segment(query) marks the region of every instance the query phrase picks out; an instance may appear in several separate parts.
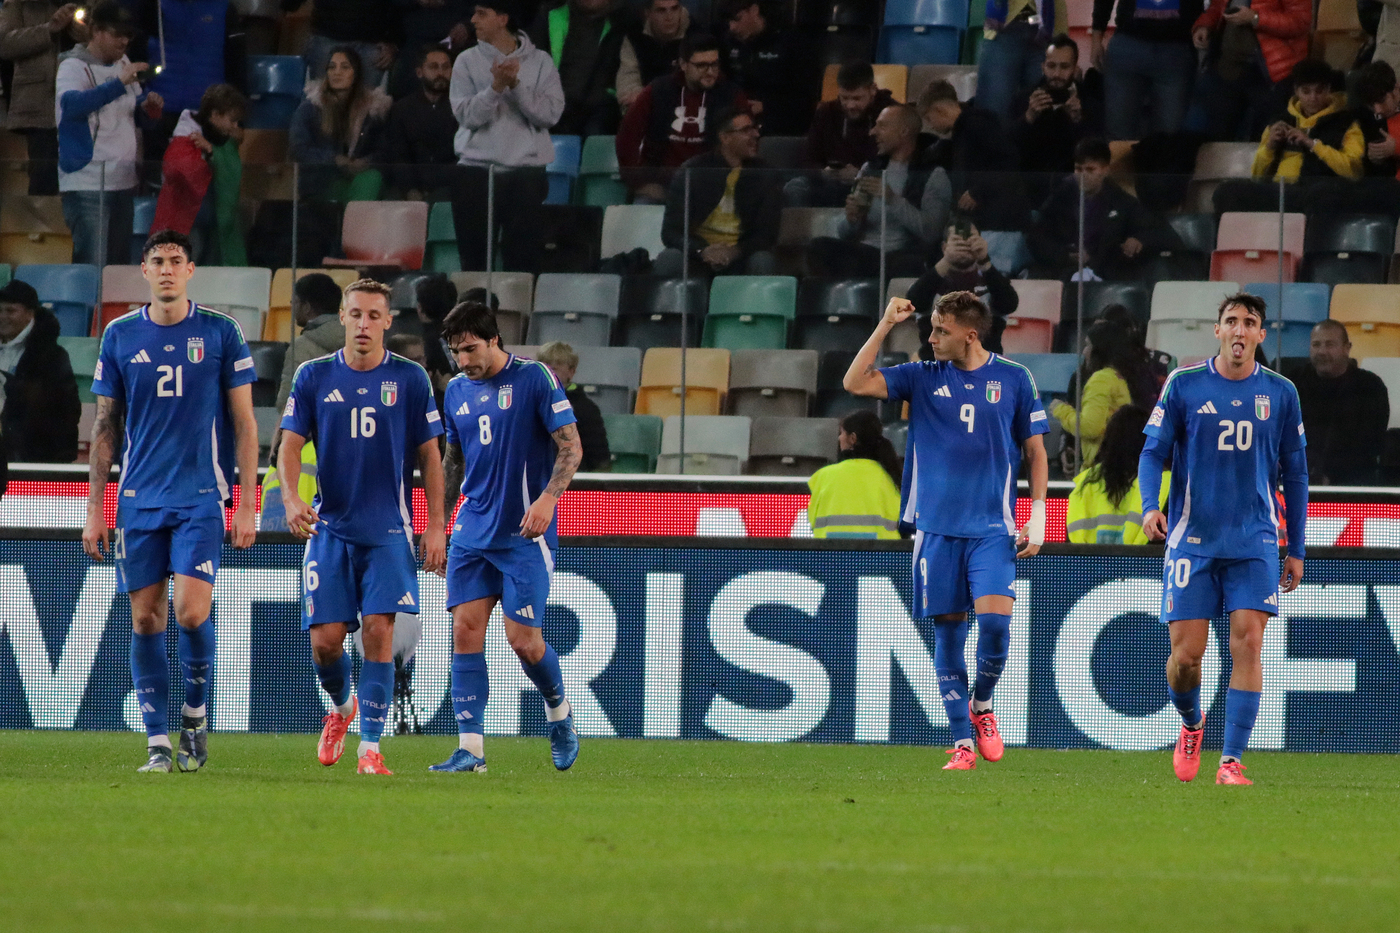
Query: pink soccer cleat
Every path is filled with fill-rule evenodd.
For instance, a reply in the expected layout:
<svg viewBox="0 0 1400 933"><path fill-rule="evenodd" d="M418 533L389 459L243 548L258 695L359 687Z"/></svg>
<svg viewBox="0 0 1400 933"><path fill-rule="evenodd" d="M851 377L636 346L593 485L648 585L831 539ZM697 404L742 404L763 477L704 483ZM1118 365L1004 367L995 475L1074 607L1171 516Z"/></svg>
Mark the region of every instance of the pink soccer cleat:
<svg viewBox="0 0 1400 933"><path fill-rule="evenodd" d="M1183 725L1173 754L1173 764L1176 777L1183 782L1191 782L1197 774L1200 766L1200 755L1203 736L1204 721L1202 721L1201 728L1194 730L1189 729Z"/></svg>
<svg viewBox="0 0 1400 933"><path fill-rule="evenodd" d="M342 716L333 709L323 718L323 728L317 748L318 759L324 766L331 766L337 763L342 756L346 734L358 711L358 700L352 696L352 708L348 716Z"/></svg>
<svg viewBox="0 0 1400 933"><path fill-rule="evenodd" d="M952 756L948 763L941 770L974 770L976 766L976 754L970 746L958 746L946 752Z"/></svg>
<svg viewBox="0 0 1400 933"><path fill-rule="evenodd" d="M368 751L358 759L357 774L366 774L392 775L394 773L389 770L385 764L382 754L376 751Z"/></svg>
<svg viewBox="0 0 1400 933"><path fill-rule="evenodd" d="M1216 776L1216 785L1253 785L1252 781L1243 776L1244 767L1239 761L1222 761Z"/></svg>
<svg viewBox="0 0 1400 933"><path fill-rule="evenodd" d="M969 707L970 715L976 739L977 749L984 759L990 762L997 762L1003 757L1004 745L999 732L998 723L994 712L990 710L979 715Z"/></svg>

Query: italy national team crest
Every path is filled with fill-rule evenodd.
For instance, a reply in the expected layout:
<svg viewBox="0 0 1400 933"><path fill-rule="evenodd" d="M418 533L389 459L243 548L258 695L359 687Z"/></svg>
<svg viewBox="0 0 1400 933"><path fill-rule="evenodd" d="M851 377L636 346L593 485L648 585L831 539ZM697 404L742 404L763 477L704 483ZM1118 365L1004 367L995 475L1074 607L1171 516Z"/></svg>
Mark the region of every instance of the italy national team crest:
<svg viewBox="0 0 1400 933"><path fill-rule="evenodd" d="M1267 396L1256 396L1255 401L1255 409L1256 417L1260 420L1268 420L1270 415L1270 398Z"/></svg>
<svg viewBox="0 0 1400 933"><path fill-rule="evenodd" d="M197 364L203 361L205 352L203 338L193 337L188 339L187 350L187 354L190 361Z"/></svg>
<svg viewBox="0 0 1400 933"><path fill-rule="evenodd" d="M386 407L395 405L398 394L398 387L396 382L386 382L381 384L381 401Z"/></svg>
<svg viewBox="0 0 1400 933"><path fill-rule="evenodd" d="M513 387L510 385L500 386L498 393L498 409L505 410L511 408L513 393Z"/></svg>
<svg viewBox="0 0 1400 933"><path fill-rule="evenodd" d="M1002 392L1001 382L987 382L986 389L986 397L989 402L994 404L999 402Z"/></svg>

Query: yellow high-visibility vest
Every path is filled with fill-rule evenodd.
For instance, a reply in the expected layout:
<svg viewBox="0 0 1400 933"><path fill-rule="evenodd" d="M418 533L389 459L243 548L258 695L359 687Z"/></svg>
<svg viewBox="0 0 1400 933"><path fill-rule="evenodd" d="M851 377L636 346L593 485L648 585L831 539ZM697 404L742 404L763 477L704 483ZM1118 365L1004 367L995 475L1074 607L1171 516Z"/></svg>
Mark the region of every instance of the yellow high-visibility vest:
<svg viewBox="0 0 1400 933"><path fill-rule="evenodd" d="M898 522L900 506L900 490L879 462L870 459L853 457L819 470L809 478L810 497L807 515L816 538L846 538L899 539Z"/></svg>
<svg viewBox="0 0 1400 933"><path fill-rule="evenodd" d="M288 532L280 485L280 476L277 470L269 468L262 485L260 531ZM314 444L308 438L301 450L301 472L298 484L298 492L303 501L309 504L313 502L318 490L317 479L317 458Z"/></svg>
<svg viewBox="0 0 1400 933"><path fill-rule="evenodd" d="M1066 529L1070 543L1144 545L1150 543L1142 529L1142 509L1139 486L1137 480L1116 508L1111 504L1102 480L1088 481L1091 468L1076 475L1074 488L1069 497ZM1170 471L1163 471L1159 507L1165 511L1170 485Z"/></svg>

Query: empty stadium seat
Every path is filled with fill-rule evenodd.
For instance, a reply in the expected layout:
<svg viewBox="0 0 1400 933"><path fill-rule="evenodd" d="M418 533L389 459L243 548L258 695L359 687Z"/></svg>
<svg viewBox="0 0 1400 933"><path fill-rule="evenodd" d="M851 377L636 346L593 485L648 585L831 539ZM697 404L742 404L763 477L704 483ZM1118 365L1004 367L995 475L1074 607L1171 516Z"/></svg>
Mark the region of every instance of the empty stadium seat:
<svg viewBox="0 0 1400 933"><path fill-rule="evenodd" d="M604 211L600 251L604 259L639 248L646 249L649 256L654 260L665 247L662 239L665 205L630 205L623 204L607 206Z"/></svg>
<svg viewBox="0 0 1400 933"><path fill-rule="evenodd" d="M346 204L342 228L342 248L347 258L323 260L325 265L358 267L387 266L405 269L422 269L425 254L429 204L416 201L353 201Z"/></svg>
<svg viewBox="0 0 1400 933"><path fill-rule="evenodd" d="M729 384L730 352L724 349L690 349L685 351L685 375L682 379L682 351L677 348L651 348L643 356L642 374L634 413L665 416L681 414L682 395L681 386L685 385L685 407L688 414L720 414Z"/></svg>
<svg viewBox="0 0 1400 933"><path fill-rule="evenodd" d="M741 475L748 458L752 419L742 416L714 416L690 415L685 418L685 433L684 454L681 453L681 415L666 416L663 427L661 453L657 462L657 472L664 474L681 473L699 475Z"/></svg>
<svg viewBox="0 0 1400 933"><path fill-rule="evenodd" d="M60 336L57 341L67 352L77 384L81 403L88 404L96 401L91 387L100 353L100 338L84 336ZM87 435L83 435L81 439L86 440Z"/></svg>
<svg viewBox="0 0 1400 933"><path fill-rule="evenodd" d="M133 199L133 221L131 235L131 256L130 261L134 264L139 264L144 260L143 251L145 242L149 237L156 210L157 200L156 196L139 196Z"/></svg>
<svg viewBox="0 0 1400 933"><path fill-rule="evenodd" d="M1193 177L1188 190L1187 208L1198 213L1213 213L1212 195L1222 180L1234 178L1249 178L1258 146L1257 142L1207 142L1198 150Z"/></svg>
<svg viewBox="0 0 1400 933"><path fill-rule="evenodd" d="M579 136L569 135L551 135L555 153L554 159L546 165L548 184L548 192L545 203L552 204L567 204L571 202L574 179L578 176L580 169L582 141Z"/></svg>
<svg viewBox="0 0 1400 933"><path fill-rule="evenodd" d="M1331 286L1342 284L1385 284L1388 280L1389 255L1366 252L1319 252L1305 255L1299 277L1304 281L1324 284Z"/></svg>
<svg viewBox="0 0 1400 933"><path fill-rule="evenodd" d="M891 0L886 4L877 57L877 61L913 64L935 63L952 64L959 62L962 34L968 22L968 0Z"/></svg>
<svg viewBox="0 0 1400 933"><path fill-rule="evenodd" d="M1005 329L1002 335L1003 354L1018 358L1020 354L1035 353L1050 353L1052 349L1054 329L1060 320L1063 285L1059 280L1034 280L1012 279L1011 283L1019 298L1017 311L1005 319Z"/></svg>
<svg viewBox="0 0 1400 933"><path fill-rule="evenodd" d="M1211 265L1210 254L1188 249L1179 250L1162 250L1144 258L1141 265L1140 277L1150 288L1162 281L1181 281L1206 280L1210 279Z"/></svg>
<svg viewBox="0 0 1400 933"><path fill-rule="evenodd" d="M83 264L59 265L18 265L14 271L14 278L33 286L42 304L52 310L60 323L60 332L63 336L80 337L89 336L93 311L98 299L99 273L96 266Z"/></svg>
<svg viewBox="0 0 1400 933"><path fill-rule="evenodd" d="M836 461L839 452L838 445L839 420L830 418L770 417L755 417L752 422L748 466L748 473L756 475L781 476L809 476L820 468Z"/></svg>
<svg viewBox="0 0 1400 933"><path fill-rule="evenodd" d="M250 56L247 61L249 106L245 121L248 129L286 129L302 98L304 89L305 64L301 56Z"/></svg>
<svg viewBox="0 0 1400 933"><path fill-rule="evenodd" d="M761 138L759 148L759 156L769 168L788 172L802 168L804 164L806 151L806 136L781 136L775 135Z"/></svg>
<svg viewBox="0 0 1400 933"><path fill-rule="evenodd" d="M908 98L909 68L902 64L877 64L873 66L876 87L890 91L895 101L903 104ZM826 67L823 77L821 98L823 102L836 100L838 91L837 75L841 66L833 64Z"/></svg>
<svg viewBox="0 0 1400 933"><path fill-rule="evenodd" d="M188 292L190 299L200 304L230 313L241 311L259 312L259 327L249 332L255 335L261 331L260 313L269 309L272 273L269 269L257 267L235 267L199 266L189 281Z"/></svg>
<svg viewBox="0 0 1400 933"><path fill-rule="evenodd" d="M1149 348L1166 352L1179 359L1212 355L1219 350L1219 342L1213 333L1220 303L1226 296L1240 292L1237 282L1160 282L1154 289L1152 299L1152 318L1146 328L1146 343Z"/></svg>
<svg viewBox="0 0 1400 933"><path fill-rule="evenodd" d="M690 327L684 341L686 346L698 346L709 298L708 283L702 279L672 279L653 276L628 276L623 279L620 308L620 343L644 350L654 347L679 347L682 343L682 305Z"/></svg>
<svg viewBox="0 0 1400 933"><path fill-rule="evenodd" d="M1356 3L1345 0L1322 0L1316 7L1316 17L1312 41L1314 56L1323 60L1336 69L1344 72L1352 68L1359 52L1366 43L1368 38L1359 21Z"/></svg>
<svg viewBox="0 0 1400 933"><path fill-rule="evenodd" d="M579 363L573 381L604 414L629 414L632 410L634 397L640 382L642 351L634 347L606 347L582 346L574 348L579 356Z"/></svg>
<svg viewBox="0 0 1400 933"><path fill-rule="evenodd" d="M780 271L801 275L805 267L804 256L808 244L814 237L838 237L839 227L844 218L844 208L785 207L781 213L778 239L774 250Z"/></svg>
<svg viewBox="0 0 1400 933"><path fill-rule="evenodd" d="M869 26L877 24L879 19L879 4L870 0L798 0L795 6L795 21L801 25L822 27L831 26Z"/></svg>
<svg viewBox="0 0 1400 933"><path fill-rule="evenodd" d="M1216 239L1217 219L1213 213L1181 213L1168 215L1166 219L1181 240L1185 249L1208 255L1216 249Z"/></svg>
<svg viewBox="0 0 1400 933"><path fill-rule="evenodd" d="M120 266L108 265L103 267L101 277L101 308L93 317L91 336L99 337L111 320L135 308L145 304L150 301L150 287L143 275L139 265Z"/></svg>
<svg viewBox="0 0 1400 933"><path fill-rule="evenodd" d="M1390 403L1390 412L1388 428L1393 429L1400 428L1400 357L1370 357L1359 359L1359 368L1372 372L1381 378L1386 385Z"/></svg>
<svg viewBox="0 0 1400 933"><path fill-rule="evenodd" d="M498 304L496 316L503 346L507 347L522 342L525 338L528 318L533 304L534 275L523 272L452 272L448 278L458 290L460 298L473 288L481 288L496 296Z"/></svg>
<svg viewBox="0 0 1400 933"><path fill-rule="evenodd" d="M1264 298L1269 329L1264 344L1264 351L1271 359L1277 357L1305 357L1309 353L1311 328L1328 316L1331 290L1328 285L1319 283L1289 283L1282 286L1282 291L1277 283L1246 283L1242 291ZM1282 349L1279 353L1280 340Z"/></svg>
<svg viewBox="0 0 1400 933"><path fill-rule="evenodd" d="M1015 361L1029 369L1035 379L1037 390L1041 396L1056 394L1063 395L1068 393L1071 379L1079 365L1079 355L1069 353L1048 353L1046 354L1026 354L1015 357Z"/></svg>
<svg viewBox="0 0 1400 933"><path fill-rule="evenodd" d="M737 350L732 353L729 390L729 411L733 414L755 417L805 417L816 392L819 354L811 350Z"/></svg>
<svg viewBox="0 0 1400 933"><path fill-rule="evenodd" d="M1289 252L1282 253L1282 263L1278 251L1270 249L1217 249L1211 256L1210 278L1214 281L1258 280L1271 276L1284 282L1295 281L1299 257Z"/></svg>
<svg viewBox="0 0 1400 933"><path fill-rule="evenodd" d="M542 247L537 262L537 271L544 273L587 273L596 270L599 261L603 211L602 207L570 205L546 205L541 206L536 217L542 237Z"/></svg>
<svg viewBox="0 0 1400 933"><path fill-rule="evenodd" d="M266 341L287 341L291 340L293 324L291 313L291 306L293 282L291 269L281 268L272 274L269 292L269 306L262 337ZM330 276L343 289L360 277L354 269L332 269L298 268L297 279L312 273L321 273Z"/></svg>
<svg viewBox="0 0 1400 933"><path fill-rule="evenodd" d="M1239 250L1278 251L1280 247L1280 217L1282 217L1282 251L1292 256L1295 267L1304 253L1306 225L1305 215L1300 213L1284 213L1270 212L1226 212L1221 214L1216 237L1216 250Z"/></svg>
<svg viewBox="0 0 1400 933"><path fill-rule="evenodd" d="M1329 316L1346 326L1352 346L1352 357L1358 359L1368 357L1400 357L1400 285L1360 285L1342 284L1333 289Z"/></svg>
<svg viewBox="0 0 1400 933"><path fill-rule="evenodd" d="M877 400L855 396L845 391L842 383L856 352L852 350L836 350L822 353L819 361L817 387L817 398L814 413L820 417L839 418L858 410L878 411L879 406ZM907 362L909 358L906 354L884 354L877 365L895 365L899 362Z"/></svg>
<svg viewBox="0 0 1400 933"><path fill-rule="evenodd" d="M583 139L576 200L585 205L605 207L627 203L629 191L621 179L614 136L595 135Z"/></svg>
<svg viewBox="0 0 1400 933"><path fill-rule="evenodd" d="M1358 252L1390 255L1395 241L1396 224L1388 214L1347 214L1335 215L1319 213L1308 220L1304 240L1305 255L1317 252Z"/></svg>
<svg viewBox="0 0 1400 933"><path fill-rule="evenodd" d="M710 300L702 335L702 346L735 349L780 349L786 347L788 325L795 316L797 280L787 276L723 276L715 279L711 286Z"/></svg>
<svg viewBox="0 0 1400 933"><path fill-rule="evenodd" d="M648 415L613 414L603 413L603 419L608 438L613 473L651 473L655 471L657 457L660 453L663 422L660 417Z"/></svg>
<svg viewBox="0 0 1400 933"><path fill-rule="evenodd" d="M1083 318L1085 330L1101 316L1104 309L1114 304L1124 305L1139 324L1146 326L1152 298L1146 286L1138 282L1084 282L1083 287ZM1060 321L1056 328L1055 349L1061 352L1071 352L1079 347L1078 327L1080 283L1069 283L1063 287Z"/></svg>
<svg viewBox="0 0 1400 933"><path fill-rule="evenodd" d="M620 276L604 274L543 274L536 281L534 304L529 327L529 341L538 345L554 340L562 340L576 346L609 346L613 322L617 319L621 282Z"/></svg>
<svg viewBox="0 0 1400 933"><path fill-rule="evenodd" d="M32 264L68 264L72 258L72 238L63 218L61 201L58 196L9 195L0 200L0 258L11 265Z"/></svg>
<svg viewBox="0 0 1400 933"><path fill-rule="evenodd" d="M451 202L437 202L430 207L426 243L426 253L423 267L428 271L449 273L461 270L452 210Z"/></svg>
<svg viewBox="0 0 1400 933"><path fill-rule="evenodd" d="M883 308L878 279L842 279L808 278L802 280L799 290L797 322L794 344L798 348L819 351L842 349L860 345L868 336Z"/></svg>
<svg viewBox="0 0 1400 933"><path fill-rule="evenodd" d="M867 26L844 26L833 24L822 28L802 30L808 36L813 65L821 67L831 64L840 64L853 59L870 60L874 44L874 30Z"/></svg>

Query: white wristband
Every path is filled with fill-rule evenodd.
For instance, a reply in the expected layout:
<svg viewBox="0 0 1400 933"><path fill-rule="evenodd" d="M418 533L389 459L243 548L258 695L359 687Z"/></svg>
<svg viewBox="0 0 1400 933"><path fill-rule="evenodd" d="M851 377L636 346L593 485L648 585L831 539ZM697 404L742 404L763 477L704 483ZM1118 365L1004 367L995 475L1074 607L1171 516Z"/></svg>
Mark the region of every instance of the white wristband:
<svg viewBox="0 0 1400 933"><path fill-rule="evenodd" d="M1043 545L1045 539L1046 525L1046 503L1044 499L1035 499L1032 503L1031 516L1023 530L1027 537L1028 543L1037 546Z"/></svg>

